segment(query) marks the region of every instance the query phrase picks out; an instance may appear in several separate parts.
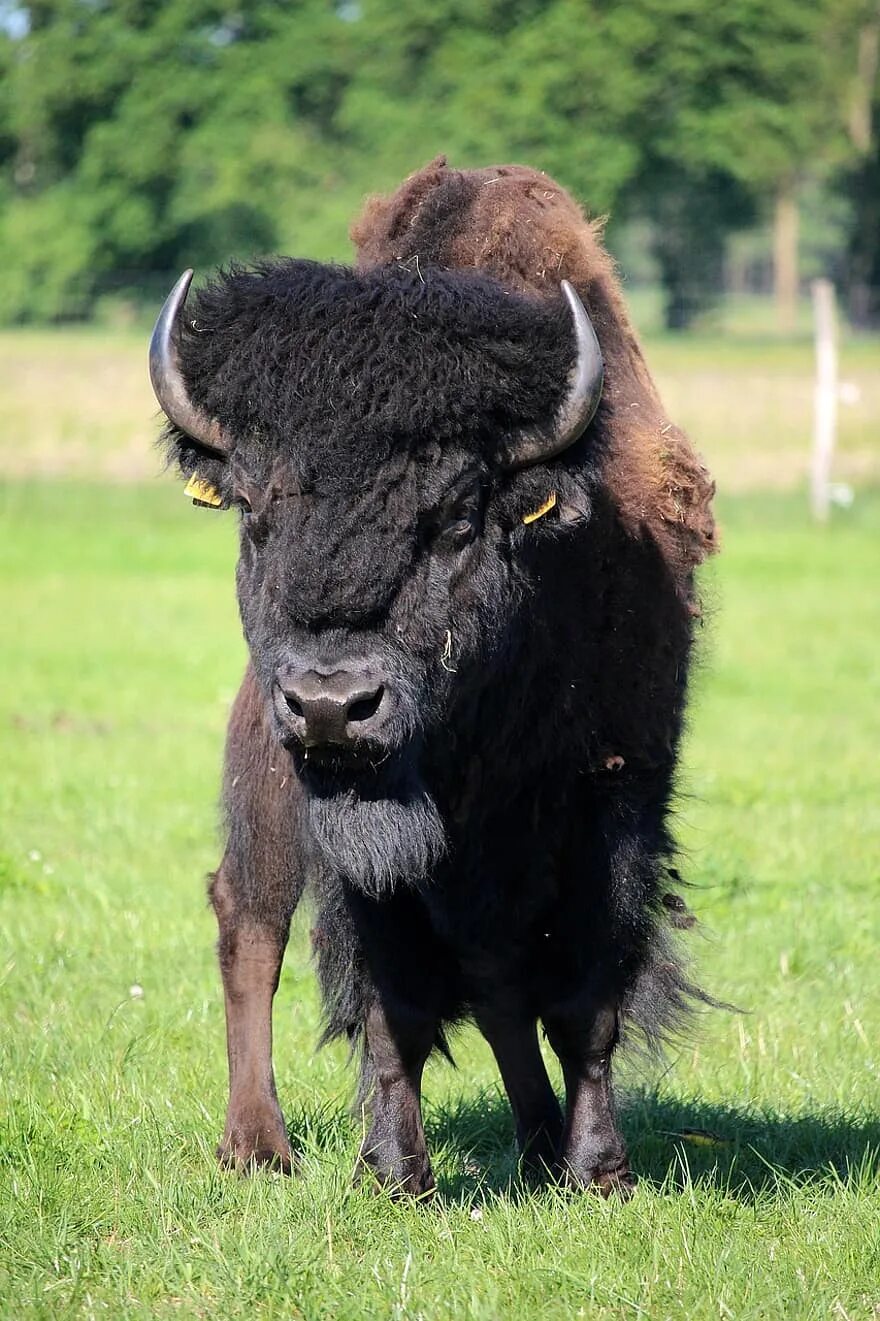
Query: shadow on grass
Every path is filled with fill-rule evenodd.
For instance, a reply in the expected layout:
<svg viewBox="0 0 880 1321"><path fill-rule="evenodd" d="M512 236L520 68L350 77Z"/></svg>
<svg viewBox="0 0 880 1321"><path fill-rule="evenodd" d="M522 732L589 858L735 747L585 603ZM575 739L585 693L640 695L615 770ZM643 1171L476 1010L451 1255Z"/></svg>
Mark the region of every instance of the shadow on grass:
<svg viewBox="0 0 880 1321"><path fill-rule="evenodd" d="M832 1112L792 1115L756 1111L692 1100L675 1100L649 1092L632 1094L621 1105L621 1124L629 1146L632 1168L642 1184L673 1191L691 1183L718 1190L728 1197L747 1202L787 1184L802 1185L831 1181L843 1184L880 1175L880 1115L851 1116ZM518 1181L512 1122L507 1102L497 1093L487 1093L426 1109L426 1128L430 1150L437 1156L438 1185L442 1196L451 1201L467 1200L480 1190L501 1193L520 1199L531 1192Z"/></svg>
<svg viewBox="0 0 880 1321"><path fill-rule="evenodd" d="M628 1093L621 1106L621 1124L627 1140L633 1170L641 1184L671 1193L690 1184L715 1190L738 1201L749 1201L787 1185L847 1184L880 1176L880 1115L848 1115L829 1111L789 1115L660 1096L653 1092ZM520 1180L511 1114L505 1098L499 1092L488 1091L425 1107L426 1134L441 1198L448 1203L470 1203L487 1192L518 1201L534 1196L534 1188ZM358 1143L359 1120L333 1102L289 1114L292 1144L320 1161L333 1157L353 1165Z"/></svg>

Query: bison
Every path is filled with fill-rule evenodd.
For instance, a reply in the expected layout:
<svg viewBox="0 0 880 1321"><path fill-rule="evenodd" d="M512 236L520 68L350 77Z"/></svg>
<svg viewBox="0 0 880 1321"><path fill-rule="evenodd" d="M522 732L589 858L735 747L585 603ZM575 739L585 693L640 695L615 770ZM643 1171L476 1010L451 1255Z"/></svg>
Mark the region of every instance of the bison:
<svg viewBox="0 0 880 1321"><path fill-rule="evenodd" d="M238 599L250 660L228 724L224 792L228 844L211 884L226 1005L230 1099L219 1159L238 1168L296 1163L276 1092L271 1054L271 1008L294 910L306 890L314 909L313 943L325 1014L324 1040L344 1036L360 1051L360 1098L370 1118L359 1161L396 1194L427 1195L434 1185L420 1109L422 1068L456 1023L473 1019L491 1046L510 1101L525 1171L625 1195L634 1183L615 1115L611 1071L614 1049L635 1027L652 1044L698 995L672 945L683 905L667 889L675 852L668 821L698 607L693 571L714 545L710 479L681 432L666 419L629 322L599 229L549 177L521 166L455 172L440 158L367 207L352 231L359 255L354 269L283 258L223 272L185 304L192 272L183 275L162 309L151 344L151 379L167 421L163 443L198 503L239 510ZM560 1061L566 1090L563 1114L541 1057L539 1026Z"/></svg>

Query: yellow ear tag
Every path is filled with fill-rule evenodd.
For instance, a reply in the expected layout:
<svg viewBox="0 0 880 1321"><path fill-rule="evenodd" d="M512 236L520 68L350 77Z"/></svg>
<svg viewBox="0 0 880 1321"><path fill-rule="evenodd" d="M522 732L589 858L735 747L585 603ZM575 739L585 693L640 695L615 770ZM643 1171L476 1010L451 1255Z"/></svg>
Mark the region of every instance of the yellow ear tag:
<svg viewBox="0 0 880 1321"><path fill-rule="evenodd" d="M526 525L530 524L544 516L554 508L557 502L557 492L551 491L547 498L537 509L522 517L522 523Z"/></svg>
<svg viewBox="0 0 880 1321"><path fill-rule="evenodd" d="M212 507L220 507L223 502L222 496L212 484L199 478L196 474L192 474L185 487L184 494L192 498L194 504Z"/></svg>

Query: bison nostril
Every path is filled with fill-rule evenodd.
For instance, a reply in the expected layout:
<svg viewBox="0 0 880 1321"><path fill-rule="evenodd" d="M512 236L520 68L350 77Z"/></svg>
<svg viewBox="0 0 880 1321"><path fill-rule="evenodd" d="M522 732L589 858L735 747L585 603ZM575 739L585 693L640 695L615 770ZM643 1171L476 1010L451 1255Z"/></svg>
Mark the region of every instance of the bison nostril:
<svg viewBox="0 0 880 1321"><path fill-rule="evenodd" d="M284 692L284 696L287 706L293 715L300 718L304 718L304 712L301 702L290 692Z"/></svg>
<svg viewBox="0 0 880 1321"><path fill-rule="evenodd" d="M379 708L384 694L384 688L380 685L373 694L355 700L347 707L346 714L347 720L352 723L363 722L375 715Z"/></svg>

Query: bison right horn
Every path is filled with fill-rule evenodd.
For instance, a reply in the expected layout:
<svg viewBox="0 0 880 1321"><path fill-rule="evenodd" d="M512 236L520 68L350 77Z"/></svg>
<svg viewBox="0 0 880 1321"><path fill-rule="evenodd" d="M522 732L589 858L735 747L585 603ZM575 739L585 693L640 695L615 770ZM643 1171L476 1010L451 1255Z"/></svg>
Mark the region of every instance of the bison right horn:
<svg viewBox="0 0 880 1321"><path fill-rule="evenodd" d="M595 330L578 294L566 279L560 284L572 314L577 350L577 357L570 374L568 391L553 419L546 424L533 424L519 431L507 444L504 456L504 467L514 470L553 459L574 443L583 433L595 414L601 398L604 378L604 363Z"/></svg>
<svg viewBox="0 0 880 1321"><path fill-rule="evenodd" d="M212 418L191 400L180 366L178 348L180 329L180 319L193 276L193 269L188 269L181 276L166 299L153 330L149 354L149 367L152 386L158 402L170 421L200 445L226 458L232 447L232 442L217 419Z"/></svg>

